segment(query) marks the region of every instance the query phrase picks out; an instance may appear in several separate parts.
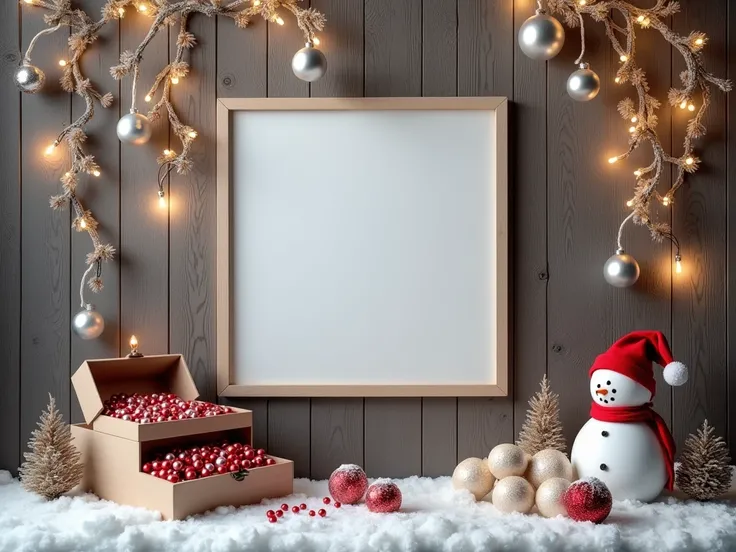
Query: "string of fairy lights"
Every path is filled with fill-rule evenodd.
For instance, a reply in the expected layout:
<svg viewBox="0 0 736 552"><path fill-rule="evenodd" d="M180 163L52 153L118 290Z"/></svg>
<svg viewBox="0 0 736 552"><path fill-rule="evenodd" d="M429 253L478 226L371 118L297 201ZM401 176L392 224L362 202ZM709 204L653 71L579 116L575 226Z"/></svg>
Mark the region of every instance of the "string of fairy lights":
<svg viewBox="0 0 736 552"><path fill-rule="evenodd" d="M629 139L627 151L607 158L611 165L625 160L644 143L650 143L653 153L652 163L645 167L639 167L632 171L635 179L634 196L625 203L630 210L618 228L616 253L607 260L604 266L604 277L612 286L625 287L633 285L639 277L640 269L633 256L626 254L622 245L622 236L625 226L630 222L647 227L655 241L669 240L674 246L674 269L677 274L683 271L680 243L668 223L654 219L651 213L653 203L658 202L666 208L674 204L674 195L684 182L685 176L698 170L701 161L694 151L696 140L705 134L704 117L711 101L712 86L726 92L731 89L731 83L705 70L702 52L708 41L705 33L694 31L684 36L672 31L664 21L680 10L679 2L672 0L657 0L652 8L642 8L621 0L546 0L546 6L539 0L537 12L521 25L518 39L522 51L532 59L548 60L557 55L562 48L565 39L564 26L548 12L561 15L568 27L581 29L581 52L575 63L580 67L571 74L567 82L567 92L576 101L590 101L596 97L600 89L600 79L585 61L585 15L604 26L606 35L620 62L613 82L618 86L628 82L635 89L637 102L628 97L619 103L618 111L626 122ZM636 36L639 30L656 30L682 57L686 68L680 75L682 87L669 89L668 100L671 105L692 114L686 126L681 155L673 155L666 152L656 131L658 109L662 103L651 95L645 72L636 62ZM675 178L664 194L658 190L666 163L675 167Z"/></svg>
<svg viewBox="0 0 736 552"><path fill-rule="evenodd" d="M85 208L78 194L78 186L85 175L100 177L103 170L83 147L87 137L84 130L94 115L96 102L105 108L113 103L112 93L99 93L81 71L80 60L89 45L96 41L104 25L120 20L132 11L151 20L148 32L135 50L122 52L119 64L109 69L112 77L119 80L131 75L131 110L117 122L116 133L121 142L135 146L147 143L153 132L152 124L165 115L181 146L180 153L168 148L158 159L160 165L157 192L159 206L166 210L167 204L163 183L172 169L184 175L195 165L189 153L199 132L182 122L171 99L171 89L189 74L189 64L184 59L184 53L196 46L196 36L188 30L188 20L193 13L210 17L219 16L232 19L238 28L246 28L256 16L279 26L286 25L283 14L291 13L304 37L306 45L292 57L292 69L296 77L308 82L316 81L323 76L327 68L326 57L315 46L320 44L316 34L324 28L325 16L317 10L299 7L298 0L232 0L228 3L218 0L108 0L102 5L100 19L94 20L83 10L72 7L71 0L21 0L21 4L45 9L44 20L48 26L32 38L14 75L15 84L22 92L33 94L42 90L46 79L45 73L31 62L32 51L40 39L63 28L71 30L68 41L69 56L57 62L62 72L60 82L64 91L77 93L84 101L87 108L81 116L63 129L44 151L45 156L53 156L61 146L66 144L72 165L61 175L62 193L49 198L52 209L62 209L69 205L74 213L72 226L76 231L88 233L94 249L86 257L87 266L80 283L80 310L72 319L72 329L82 339L98 338L104 330L104 318L85 298L85 287L98 294L103 288L102 266L113 259L116 252L111 244L102 243L98 230L99 224L90 210ZM151 105L146 115L138 112L138 86L140 67L145 49L160 30L178 24L177 47L174 59L162 68L144 97L144 102Z"/></svg>

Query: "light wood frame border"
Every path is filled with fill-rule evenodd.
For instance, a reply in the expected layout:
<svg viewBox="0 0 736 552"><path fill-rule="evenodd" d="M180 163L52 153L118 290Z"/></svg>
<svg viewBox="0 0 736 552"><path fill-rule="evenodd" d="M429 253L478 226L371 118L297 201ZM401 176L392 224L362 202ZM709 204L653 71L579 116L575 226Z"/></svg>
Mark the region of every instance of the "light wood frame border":
<svg viewBox="0 0 736 552"><path fill-rule="evenodd" d="M216 252L217 282L216 347L218 396L229 397L431 397L508 396L509 344L508 319L508 275L509 271L508 240L508 103L506 97L439 98L223 98L217 101L217 248ZM495 111L494 143L496 148L491 153L495 168L496 220L496 278L495 285L496 309L496 381L482 385L279 385L253 386L230 383L231 348L230 337L232 315L229 302L231 280L230 251L230 155L231 113L235 111L259 111L263 110L488 110Z"/></svg>

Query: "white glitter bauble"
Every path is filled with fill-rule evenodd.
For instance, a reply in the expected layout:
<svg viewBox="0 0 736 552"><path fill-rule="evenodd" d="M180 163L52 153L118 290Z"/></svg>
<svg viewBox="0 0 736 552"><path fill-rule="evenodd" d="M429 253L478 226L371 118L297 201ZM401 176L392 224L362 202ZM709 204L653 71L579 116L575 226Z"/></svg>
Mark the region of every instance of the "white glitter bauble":
<svg viewBox="0 0 736 552"><path fill-rule="evenodd" d="M498 479L510 476L523 476L527 468L528 456L521 448L513 444L499 444L490 451L488 458L488 465L492 474Z"/></svg>
<svg viewBox="0 0 736 552"><path fill-rule="evenodd" d="M527 513L532 509L535 499L535 491L529 482L522 477L516 476L511 476L503 478L497 482L493 490L492 497L492 501L495 507L500 511L506 513L516 512Z"/></svg>
<svg viewBox="0 0 736 552"><path fill-rule="evenodd" d="M550 518L560 515L567 517L567 510L563 501L563 495L572 482L563 478L556 477L545 480L536 491L535 504L541 516Z"/></svg>
<svg viewBox="0 0 736 552"><path fill-rule="evenodd" d="M545 449L535 454L531 459L525 474L526 479L533 485L536 490L546 480L557 477L572 481L573 477L573 469L570 460L561 452L555 449Z"/></svg>
<svg viewBox="0 0 736 552"><path fill-rule="evenodd" d="M459 463L455 469L452 476L452 484L455 489L463 489L467 490L473 494L476 500L482 500L492 489L495 481L494 477L485 461L479 458L468 458Z"/></svg>

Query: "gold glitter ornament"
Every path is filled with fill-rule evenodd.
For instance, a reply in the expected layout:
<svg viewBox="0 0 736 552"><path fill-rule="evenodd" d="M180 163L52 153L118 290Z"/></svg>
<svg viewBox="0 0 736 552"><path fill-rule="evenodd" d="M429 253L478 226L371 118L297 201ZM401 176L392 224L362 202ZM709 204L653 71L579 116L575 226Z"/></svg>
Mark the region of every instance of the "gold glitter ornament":
<svg viewBox="0 0 736 552"><path fill-rule="evenodd" d="M523 476L526 471L529 457L519 446L512 444L499 444L491 450L488 459L488 465L492 474L497 479L501 479L510 476Z"/></svg>
<svg viewBox="0 0 736 552"><path fill-rule="evenodd" d="M557 477L553 477L543 482L536 491L535 503L540 514L545 517L550 518L560 515L567 517L567 510L563 502L562 498L565 492L570 485L570 481L566 479Z"/></svg>
<svg viewBox="0 0 736 552"><path fill-rule="evenodd" d="M455 489L464 489L470 491L474 496L476 500L481 500L490 492L494 485L495 479L484 459L471 457L462 461L455 469L452 476L452 484Z"/></svg>
<svg viewBox="0 0 736 552"><path fill-rule="evenodd" d="M509 476L496 482L492 495L492 501L495 507L500 511L506 513L516 512L523 513L528 513L533 507L535 500L535 491L529 482L522 477L518 476Z"/></svg>
<svg viewBox="0 0 736 552"><path fill-rule="evenodd" d="M536 490L545 481L552 478L562 478L572 482L573 478L573 469L569 460L564 453L554 449L545 449L532 456L525 474L526 479L533 485Z"/></svg>

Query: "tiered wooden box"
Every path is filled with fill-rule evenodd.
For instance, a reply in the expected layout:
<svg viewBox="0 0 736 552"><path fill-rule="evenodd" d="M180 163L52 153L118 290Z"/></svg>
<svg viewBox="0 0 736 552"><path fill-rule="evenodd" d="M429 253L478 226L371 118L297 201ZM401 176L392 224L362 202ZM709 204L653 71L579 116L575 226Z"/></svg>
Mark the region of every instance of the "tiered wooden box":
<svg viewBox="0 0 736 552"><path fill-rule="evenodd" d="M288 495L293 492L293 461L274 457L277 464L250 469L247 477L239 482L229 474L215 475L205 478L173 483L142 473L141 466L156 450L205 444L224 439L252 444L252 411L234 408L234 413L210 417L146 424L141 424L101 415L104 401L114 394L172 392L186 400L197 399L198 391L182 355L160 355L135 358L89 360L82 364L71 378L86 424L71 425L75 444L82 454L85 470L82 487L100 497L119 503L160 511L165 520L180 519L224 505L237 506L256 503L263 499Z"/></svg>

